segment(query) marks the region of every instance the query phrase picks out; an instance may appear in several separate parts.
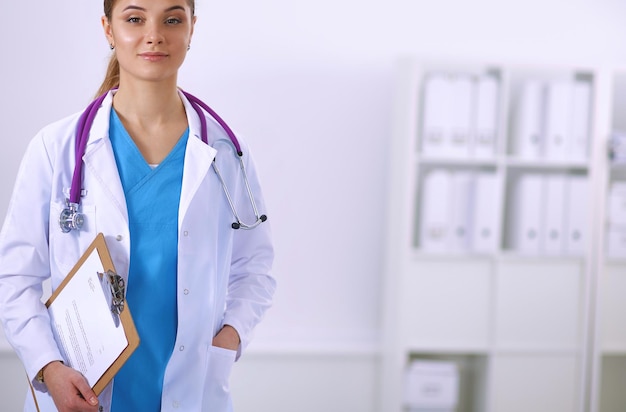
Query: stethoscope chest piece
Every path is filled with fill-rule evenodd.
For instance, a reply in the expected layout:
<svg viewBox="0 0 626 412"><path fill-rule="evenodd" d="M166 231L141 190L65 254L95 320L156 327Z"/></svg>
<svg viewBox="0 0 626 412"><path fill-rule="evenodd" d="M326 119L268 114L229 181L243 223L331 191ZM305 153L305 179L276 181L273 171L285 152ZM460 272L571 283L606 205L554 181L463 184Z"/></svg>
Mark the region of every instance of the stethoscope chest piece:
<svg viewBox="0 0 626 412"><path fill-rule="evenodd" d="M59 224L61 229L63 233L67 233L73 230L80 230L84 223L84 215L78 211L78 204L70 202L68 199L66 202L66 206L61 213L59 219Z"/></svg>

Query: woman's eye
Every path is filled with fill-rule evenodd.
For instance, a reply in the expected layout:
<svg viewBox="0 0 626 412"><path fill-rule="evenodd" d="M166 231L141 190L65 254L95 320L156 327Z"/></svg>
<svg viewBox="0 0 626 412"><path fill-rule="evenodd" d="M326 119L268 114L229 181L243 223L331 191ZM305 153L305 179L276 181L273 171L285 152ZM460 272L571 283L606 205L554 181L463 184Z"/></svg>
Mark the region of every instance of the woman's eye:
<svg viewBox="0 0 626 412"><path fill-rule="evenodd" d="M138 17L131 17L127 19L127 22L133 23L137 23L141 22L141 19Z"/></svg>
<svg viewBox="0 0 626 412"><path fill-rule="evenodd" d="M181 22L181 20L177 18L170 18L166 20L166 24L174 25L182 23Z"/></svg>

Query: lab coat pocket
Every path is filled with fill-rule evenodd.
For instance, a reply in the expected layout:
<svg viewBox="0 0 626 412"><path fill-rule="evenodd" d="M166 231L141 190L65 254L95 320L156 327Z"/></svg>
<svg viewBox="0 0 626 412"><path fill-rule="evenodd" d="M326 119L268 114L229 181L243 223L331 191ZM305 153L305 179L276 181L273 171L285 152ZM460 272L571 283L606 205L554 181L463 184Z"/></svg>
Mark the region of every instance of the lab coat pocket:
<svg viewBox="0 0 626 412"><path fill-rule="evenodd" d="M226 349L214 346L210 346L208 351L206 376L204 392L203 411L227 412L232 411L232 403L229 388L229 379L236 356L236 351Z"/></svg>
<svg viewBox="0 0 626 412"><path fill-rule="evenodd" d="M51 208L49 236L49 242L51 270L53 277L53 282L59 279L58 276L65 277L71 270L95 238L97 233L95 219L95 205L81 205L80 211L84 216L84 224L80 230L73 230L67 233L63 233L59 225L59 218L61 213L65 207L65 204L56 203L52 203Z"/></svg>

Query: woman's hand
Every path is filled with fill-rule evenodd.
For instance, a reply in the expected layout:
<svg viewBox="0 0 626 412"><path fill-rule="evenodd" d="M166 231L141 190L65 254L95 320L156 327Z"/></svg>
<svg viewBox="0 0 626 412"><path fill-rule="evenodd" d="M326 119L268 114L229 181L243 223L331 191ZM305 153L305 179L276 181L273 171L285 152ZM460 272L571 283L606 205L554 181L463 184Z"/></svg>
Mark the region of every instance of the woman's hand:
<svg viewBox="0 0 626 412"><path fill-rule="evenodd" d="M58 361L54 361L47 365L43 372L43 376L45 384L59 412L98 412L98 400L96 395L85 378L82 374Z"/></svg>
<svg viewBox="0 0 626 412"><path fill-rule="evenodd" d="M235 351L237 351L240 343L240 338L238 333L232 326L228 325L224 325L222 328L214 338L212 344L214 346Z"/></svg>

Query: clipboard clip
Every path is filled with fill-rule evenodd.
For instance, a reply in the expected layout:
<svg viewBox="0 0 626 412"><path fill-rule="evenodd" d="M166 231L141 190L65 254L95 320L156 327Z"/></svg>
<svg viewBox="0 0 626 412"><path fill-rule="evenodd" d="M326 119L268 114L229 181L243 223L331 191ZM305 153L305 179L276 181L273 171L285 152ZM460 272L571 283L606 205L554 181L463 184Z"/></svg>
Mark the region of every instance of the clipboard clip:
<svg viewBox="0 0 626 412"><path fill-rule="evenodd" d="M120 316L125 306L125 282L123 278L111 270L108 270L104 273L98 272L98 276L104 288L108 287L110 294L110 309L113 314Z"/></svg>

